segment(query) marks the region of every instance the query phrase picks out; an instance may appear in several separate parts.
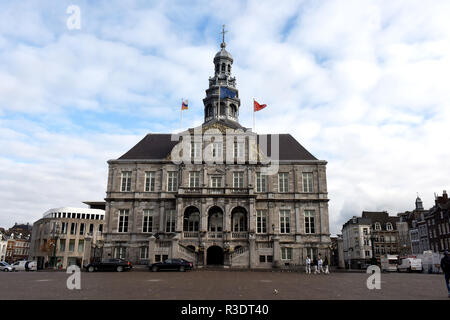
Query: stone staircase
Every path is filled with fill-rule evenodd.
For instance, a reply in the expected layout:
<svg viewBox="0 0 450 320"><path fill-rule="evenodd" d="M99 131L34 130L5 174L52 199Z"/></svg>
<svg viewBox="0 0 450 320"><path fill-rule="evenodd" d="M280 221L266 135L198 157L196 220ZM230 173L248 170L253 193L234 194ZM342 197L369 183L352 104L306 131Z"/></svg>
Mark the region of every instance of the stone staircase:
<svg viewBox="0 0 450 320"><path fill-rule="evenodd" d="M180 244L178 244L178 253L179 257L193 263L195 266L197 263L197 255L195 252L188 248Z"/></svg>
<svg viewBox="0 0 450 320"><path fill-rule="evenodd" d="M249 248L247 247L241 247L236 250L230 255L231 267L248 267L249 265Z"/></svg>

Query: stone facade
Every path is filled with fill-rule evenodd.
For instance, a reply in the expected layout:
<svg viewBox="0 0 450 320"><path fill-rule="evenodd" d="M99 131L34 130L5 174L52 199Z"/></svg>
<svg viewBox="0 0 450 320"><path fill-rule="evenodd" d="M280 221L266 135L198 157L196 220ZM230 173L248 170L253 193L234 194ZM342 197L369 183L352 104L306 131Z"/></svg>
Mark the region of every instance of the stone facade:
<svg viewBox="0 0 450 320"><path fill-rule="evenodd" d="M210 78L205 100L205 121L202 126L190 129L174 137L161 134L148 135L127 153L118 159L108 161L109 167L106 203L106 228L104 236L104 257L126 258L135 264L145 264L170 258L185 258L197 266L218 265L233 267L268 268L303 264L306 256L329 256L330 243L326 173L326 162L316 159L289 135L261 136L240 125L238 121L240 102L235 80L231 75L232 58L222 42L221 49L214 58L215 76ZM267 139L267 149L263 142Z"/></svg>

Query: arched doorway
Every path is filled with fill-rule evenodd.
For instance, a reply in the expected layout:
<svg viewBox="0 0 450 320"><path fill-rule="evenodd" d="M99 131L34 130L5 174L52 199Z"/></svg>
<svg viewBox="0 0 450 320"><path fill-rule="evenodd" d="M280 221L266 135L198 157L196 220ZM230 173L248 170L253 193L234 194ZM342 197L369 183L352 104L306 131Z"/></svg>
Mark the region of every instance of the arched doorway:
<svg viewBox="0 0 450 320"><path fill-rule="evenodd" d="M207 249L207 265L223 265L224 263L224 252L222 248L218 246L212 246Z"/></svg>

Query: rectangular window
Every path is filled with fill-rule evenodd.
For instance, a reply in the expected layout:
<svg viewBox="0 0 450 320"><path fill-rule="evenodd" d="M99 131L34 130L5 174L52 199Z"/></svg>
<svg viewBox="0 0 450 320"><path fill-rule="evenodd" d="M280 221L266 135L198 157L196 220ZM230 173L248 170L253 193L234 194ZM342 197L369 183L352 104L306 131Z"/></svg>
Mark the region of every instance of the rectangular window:
<svg viewBox="0 0 450 320"><path fill-rule="evenodd" d="M140 250L140 259L148 259L148 252L149 248L147 247L141 247Z"/></svg>
<svg viewBox="0 0 450 320"><path fill-rule="evenodd" d="M240 159L244 159L244 149L245 143L243 142L235 142L234 145L234 158Z"/></svg>
<svg viewBox="0 0 450 320"><path fill-rule="evenodd" d="M211 187L214 188L218 188L222 187L222 178L220 177L211 177Z"/></svg>
<svg viewBox="0 0 450 320"><path fill-rule="evenodd" d="M128 232L128 226L129 210L127 209L123 209L119 210L119 217L118 232Z"/></svg>
<svg viewBox="0 0 450 320"><path fill-rule="evenodd" d="M191 158L196 159L200 159L201 157L201 143L196 142L192 142L191 145L191 151L190 149Z"/></svg>
<svg viewBox="0 0 450 320"><path fill-rule="evenodd" d="M174 171L167 173L167 190L168 192L172 192L177 191L178 183L178 172Z"/></svg>
<svg viewBox="0 0 450 320"><path fill-rule="evenodd" d="M302 173L303 187L303 192L308 193L314 192L313 191L313 173Z"/></svg>
<svg viewBox="0 0 450 320"><path fill-rule="evenodd" d="M63 234L67 234L67 227L68 223L66 222L62 222L61 225L61 233Z"/></svg>
<svg viewBox="0 0 450 320"><path fill-rule="evenodd" d="M266 261L266 256L262 255L260 255L259 258L260 263L265 263Z"/></svg>
<svg viewBox="0 0 450 320"><path fill-rule="evenodd" d="M307 234L311 234L315 233L315 227L314 214L314 210L306 210L305 213L305 233Z"/></svg>
<svg viewBox="0 0 450 320"><path fill-rule="evenodd" d="M214 160L222 160L222 152L223 148L222 143L218 142L214 142L212 145L212 156Z"/></svg>
<svg viewBox="0 0 450 320"><path fill-rule="evenodd" d="M257 227L257 233L267 233L267 210L257 210L257 215L256 219Z"/></svg>
<svg viewBox="0 0 450 320"><path fill-rule="evenodd" d="M161 255L155 255L155 262L161 262Z"/></svg>
<svg viewBox="0 0 450 320"><path fill-rule="evenodd" d="M144 210L143 215L143 223L142 232L144 233L148 233L152 232L153 222L152 210Z"/></svg>
<svg viewBox="0 0 450 320"><path fill-rule="evenodd" d="M256 175L256 192L267 192L267 175L264 175L259 172L257 172Z"/></svg>
<svg viewBox="0 0 450 320"><path fill-rule="evenodd" d="M66 251L65 250L65 243L66 243L65 239L61 239L59 240L60 242L59 251L62 252Z"/></svg>
<svg viewBox="0 0 450 320"><path fill-rule="evenodd" d="M155 191L155 172L147 171L145 173L145 191L147 192L151 192Z"/></svg>
<svg viewBox="0 0 450 320"><path fill-rule="evenodd" d="M200 187L200 172L194 171L196 172L190 172L189 175L189 187L193 188L197 188Z"/></svg>
<svg viewBox="0 0 450 320"><path fill-rule="evenodd" d="M166 218L166 232L175 232L176 220L176 214L175 210L169 210L169 211Z"/></svg>
<svg viewBox="0 0 450 320"><path fill-rule="evenodd" d="M78 223L71 223L71 229L70 234L72 235L76 234L77 224Z"/></svg>
<svg viewBox="0 0 450 320"><path fill-rule="evenodd" d="M101 232L103 231L103 224L100 224L98 227L98 231Z"/></svg>
<svg viewBox="0 0 450 320"><path fill-rule="evenodd" d="M75 245L75 239L71 239L69 242L69 251L72 252L74 251Z"/></svg>
<svg viewBox="0 0 450 320"><path fill-rule="evenodd" d="M281 249L281 259L284 260L292 260L292 248L288 248L284 247L282 248Z"/></svg>
<svg viewBox="0 0 450 320"><path fill-rule="evenodd" d="M89 233L92 235L94 231L94 224L91 223L89 226Z"/></svg>
<svg viewBox="0 0 450 320"><path fill-rule="evenodd" d="M115 247L114 250L114 258L119 259L125 259L126 255L126 247Z"/></svg>
<svg viewBox="0 0 450 320"><path fill-rule="evenodd" d="M289 192L289 186L288 173L280 173L278 174L279 180L279 192L283 193L285 192Z"/></svg>
<svg viewBox="0 0 450 320"><path fill-rule="evenodd" d="M122 172L121 187L121 191L123 192L127 192L131 191L131 171L124 171Z"/></svg>
<svg viewBox="0 0 450 320"><path fill-rule="evenodd" d="M234 172L233 175L233 188L243 188L244 186L244 173L242 172Z"/></svg>
<svg viewBox="0 0 450 320"><path fill-rule="evenodd" d="M84 250L84 240L80 239L78 242L78 252L83 252Z"/></svg>
<svg viewBox="0 0 450 320"><path fill-rule="evenodd" d="M288 210L280 210L280 233L290 233L290 211Z"/></svg>
<svg viewBox="0 0 450 320"><path fill-rule="evenodd" d="M80 223L80 226L79 235L84 235L85 231L85 223Z"/></svg>

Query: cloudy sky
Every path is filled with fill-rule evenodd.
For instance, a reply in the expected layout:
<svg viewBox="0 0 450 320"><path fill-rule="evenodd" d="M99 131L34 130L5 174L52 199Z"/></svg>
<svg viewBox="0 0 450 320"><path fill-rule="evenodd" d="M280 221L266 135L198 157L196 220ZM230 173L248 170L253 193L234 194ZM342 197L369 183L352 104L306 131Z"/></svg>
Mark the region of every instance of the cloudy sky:
<svg viewBox="0 0 450 320"><path fill-rule="evenodd" d="M102 1L47 1L0 1L0 226L8 227L17 222L35 222L47 209L62 206L84 206L81 202L87 200L101 200L106 196L107 160L118 158L149 132L173 132L179 129L180 98L189 98L191 108L184 113L183 126L191 127L202 123L204 91L213 72L213 56L219 49L221 24L227 25L226 46L234 58L234 74L237 79L241 100L240 123L252 127L251 101L254 96L269 107L257 113L257 131L261 133L290 133L316 157L327 161L330 224L331 234L336 234L346 220L364 210L388 210L391 214L412 209L417 191L428 208L434 204L434 194L449 188L450 128L450 0L326 1L201 1L188 3L184 1ZM73 4L80 8L81 29L69 29L67 8Z"/></svg>

